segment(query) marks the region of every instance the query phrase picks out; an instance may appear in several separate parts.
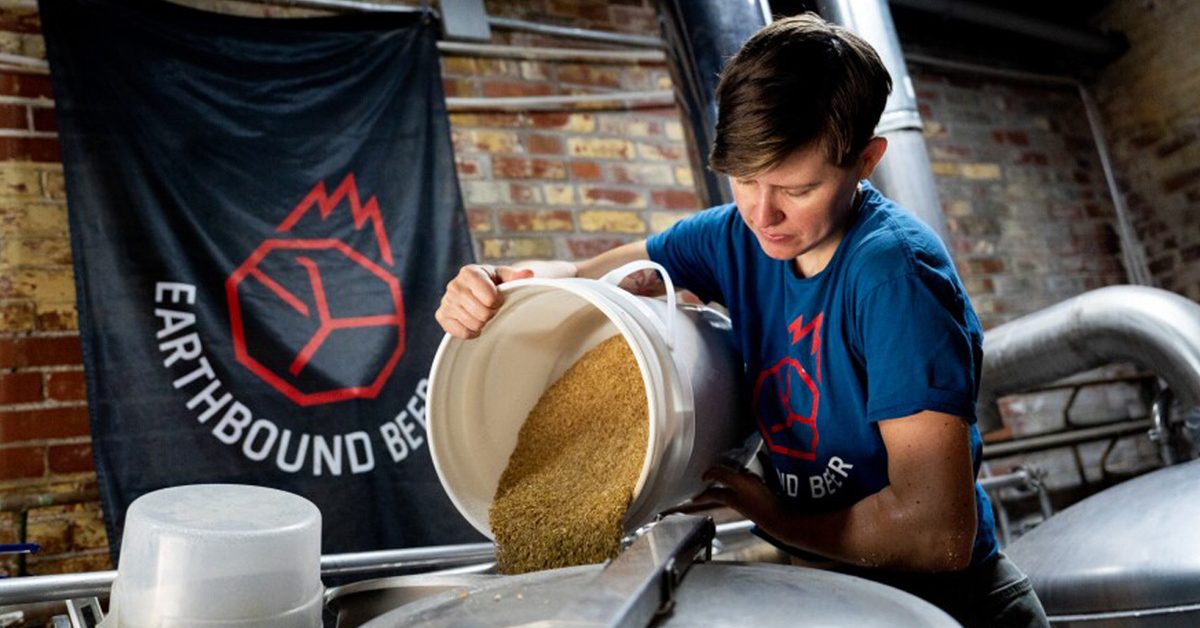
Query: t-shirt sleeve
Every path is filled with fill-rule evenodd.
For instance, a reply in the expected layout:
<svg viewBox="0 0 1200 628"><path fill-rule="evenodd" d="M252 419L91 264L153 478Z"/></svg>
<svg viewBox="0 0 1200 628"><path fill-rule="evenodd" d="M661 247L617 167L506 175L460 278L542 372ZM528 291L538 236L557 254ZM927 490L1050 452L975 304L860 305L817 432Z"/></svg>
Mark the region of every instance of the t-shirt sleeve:
<svg viewBox="0 0 1200 628"><path fill-rule="evenodd" d="M681 220L668 229L649 238L646 243L649 258L666 269L677 288L685 288L693 292L704 302L725 302L716 262L720 254L721 244L730 236L728 235L731 206L718 206L698 213Z"/></svg>
<svg viewBox="0 0 1200 628"><path fill-rule="evenodd" d="M946 276L918 271L889 279L871 289L859 305L858 317L867 376L867 420L874 421L904 417L926 410L953 414L975 422L975 362L981 355L967 321L970 307L962 293Z"/></svg>

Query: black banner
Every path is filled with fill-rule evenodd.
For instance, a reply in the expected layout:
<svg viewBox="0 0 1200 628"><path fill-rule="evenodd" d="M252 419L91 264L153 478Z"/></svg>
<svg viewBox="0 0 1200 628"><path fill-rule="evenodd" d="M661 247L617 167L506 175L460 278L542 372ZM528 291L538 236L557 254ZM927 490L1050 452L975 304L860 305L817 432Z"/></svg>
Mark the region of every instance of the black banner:
<svg viewBox="0 0 1200 628"><path fill-rule="evenodd" d="M214 14L150 0L43 0L39 5L52 73L64 161L95 460L111 543L116 549L127 504L146 492L173 485L220 482L266 485L302 494L318 505L324 517L326 553L482 540L457 513L438 484L424 435L426 379L441 333L433 317L443 286L472 253L455 174L436 48L436 27L420 14L353 15L303 19L254 19Z"/></svg>

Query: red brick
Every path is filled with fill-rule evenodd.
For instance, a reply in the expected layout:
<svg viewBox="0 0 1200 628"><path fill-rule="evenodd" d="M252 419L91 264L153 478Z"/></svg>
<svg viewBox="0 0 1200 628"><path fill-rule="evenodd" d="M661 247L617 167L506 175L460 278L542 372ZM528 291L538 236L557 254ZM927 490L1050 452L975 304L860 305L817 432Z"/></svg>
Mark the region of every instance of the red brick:
<svg viewBox="0 0 1200 628"><path fill-rule="evenodd" d="M510 197L514 203L525 204L535 204L540 202L540 197L539 190L531 186L513 182L510 186Z"/></svg>
<svg viewBox="0 0 1200 628"><path fill-rule="evenodd" d="M77 444L73 445L62 445L50 447L48 451L49 466L51 473L57 474L64 473L78 473L94 471L94 465L91 444Z"/></svg>
<svg viewBox="0 0 1200 628"><path fill-rule="evenodd" d="M460 176L469 177L479 174L478 164L473 161L469 161L462 159L456 159L456 171Z"/></svg>
<svg viewBox="0 0 1200 628"><path fill-rule="evenodd" d="M90 434L87 408L82 406L72 407L48 408L19 411L0 411L0 443L13 443L27 441L71 438Z"/></svg>
<svg viewBox="0 0 1200 628"><path fill-rule="evenodd" d="M0 368L14 368L36 366L65 365L77 365L82 363L81 343L79 336L66 336L65 337L39 338L0 339Z"/></svg>
<svg viewBox="0 0 1200 628"><path fill-rule="evenodd" d="M566 169L564 163L556 160L536 159L529 159L514 157L498 157L493 158L492 168L493 178L511 178L554 180L566 178Z"/></svg>
<svg viewBox="0 0 1200 628"><path fill-rule="evenodd" d="M86 388L84 371L67 371L50 373L47 383L47 394L49 398L66 401L86 399Z"/></svg>
<svg viewBox="0 0 1200 628"><path fill-rule="evenodd" d="M637 193L631 190L602 188L590 188L585 193L587 198L596 201L607 201L614 204L623 205L631 205L637 203L639 197Z"/></svg>
<svg viewBox="0 0 1200 628"><path fill-rule="evenodd" d="M0 480L9 480L42 477L45 472L45 453L43 447L16 447L0 449Z"/></svg>
<svg viewBox="0 0 1200 628"><path fill-rule="evenodd" d="M501 97L544 96L553 94L553 87L547 84L507 81L489 81L483 84L483 96L492 98Z"/></svg>
<svg viewBox="0 0 1200 628"><path fill-rule="evenodd" d="M30 34L40 33L40 18L36 11L32 11L28 13L13 13L14 9L10 7L2 14L0 14L0 31Z"/></svg>
<svg viewBox="0 0 1200 628"><path fill-rule="evenodd" d="M620 74L612 68L597 68L592 66L569 64L564 64L559 69L558 78L562 83L581 84L608 87L621 87Z"/></svg>
<svg viewBox="0 0 1200 628"><path fill-rule="evenodd" d="M1005 264L1003 260L999 258L979 258L966 261L968 269L971 274L996 274L1005 271Z"/></svg>
<svg viewBox="0 0 1200 628"><path fill-rule="evenodd" d="M57 138L35 137L2 137L0 141L0 161L9 161L62 162L59 144Z"/></svg>
<svg viewBox="0 0 1200 628"><path fill-rule="evenodd" d="M570 119L568 114L564 112L534 112L529 114L530 120L534 127L539 128L561 128L567 125Z"/></svg>
<svg viewBox="0 0 1200 628"><path fill-rule="evenodd" d="M46 132L58 132L57 120L54 109L47 107L34 107L32 109L34 130Z"/></svg>
<svg viewBox="0 0 1200 628"><path fill-rule="evenodd" d="M529 136L527 145L530 153L535 154L563 154L563 143L561 139L553 135L537 134L533 134Z"/></svg>
<svg viewBox="0 0 1200 628"><path fill-rule="evenodd" d="M651 193L652 203L657 206L667 209L697 209L700 205L699 200L693 192L677 190L656 190Z"/></svg>
<svg viewBox="0 0 1200 628"><path fill-rule="evenodd" d="M587 259L626 243L626 240L617 238L569 238L566 243L573 259Z"/></svg>
<svg viewBox="0 0 1200 628"><path fill-rule="evenodd" d="M574 225L571 212L567 210L516 210L499 212L499 220L501 228L506 231L513 232L540 231L569 231L573 229Z"/></svg>
<svg viewBox="0 0 1200 628"><path fill-rule="evenodd" d="M570 163L570 170L573 178L581 180L600 180L602 176L600 165L594 162L578 161L574 161Z"/></svg>
<svg viewBox="0 0 1200 628"><path fill-rule="evenodd" d="M469 229L473 232L486 232L492 229L491 209L474 208L467 211Z"/></svg>
<svg viewBox="0 0 1200 628"><path fill-rule="evenodd" d="M20 373L0 374L0 404L30 403L44 400L42 385L42 373L34 373Z"/></svg>
<svg viewBox="0 0 1200 628"><path fill-rule="evenodd" d="M2 72L0 76L0 95L15 96L34 98L42 97L47 98L53 97L50 79L48 75L28 74L8 72Z"/></svg>
<svg viewBox="0 0 1200 628"><path fill-rule="evenodd" d="M28 129L29 125L27 117L27 109L25 106L13 104L0 104L0 128L11 129Z"/></svg>
<svg viewBox="0 0 1200 628"><path fill-rule="evenodd" d="M573 18L598 22L609 22L608 7L604 3L590 2L575 0L549 0L547 10L549 14L561 17Z"/></svg>

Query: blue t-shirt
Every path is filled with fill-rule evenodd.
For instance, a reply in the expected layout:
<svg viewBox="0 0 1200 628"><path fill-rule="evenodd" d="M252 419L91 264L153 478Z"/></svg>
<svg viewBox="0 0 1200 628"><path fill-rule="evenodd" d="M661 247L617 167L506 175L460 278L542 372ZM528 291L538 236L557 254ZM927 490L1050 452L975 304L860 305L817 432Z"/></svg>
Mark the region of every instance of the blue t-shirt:
<svg viewBox="0 0 1200 628"><path fill-rule="evenodd" d="M703 300L720 302L729 310L745 369L743 386L774 469L766 471L769 484L801 512L842 509L888 485L886 450L876 422L931 410L957 415L969 421L972 458L977 474L983 445L975 422L975 402L982 358L982 329L945 247L931 229L863 181L855 218L828 264L821 272L806 278L797 274L792 261L768 258L732 204L715 207L690 217L646 241L650 259L663 265L677 285L691 290ZM997 551L992 512L987 496L976 483L978 523L972 565Z"/></svg>

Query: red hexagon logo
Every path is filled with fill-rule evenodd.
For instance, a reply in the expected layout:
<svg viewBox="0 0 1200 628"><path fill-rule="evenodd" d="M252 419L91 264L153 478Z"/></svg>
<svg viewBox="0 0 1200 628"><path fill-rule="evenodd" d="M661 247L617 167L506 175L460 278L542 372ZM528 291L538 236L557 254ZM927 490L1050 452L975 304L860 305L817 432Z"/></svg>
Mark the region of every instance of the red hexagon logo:
<svg viewBox="0 0 1200 628"><path fill-rule="evenodd" d="M753 398L753 411L765 443L772 452L806 460L814 460L819 436L816 423L820 395L818 387L799 362L793 358L787 356L770 368L761 372L756 383Z"/></svg>
<svg viewBox="0 0 1200 628"><path fill-rule="evenodd" d="M298 405L309 406L359 398L374 398L383 387L404 352L405 330L403 299L398 279L366 255L338 239L293 239L273 238L265 240L225 281L234 351L239 363ZM388 265L393 264L375 197L361 205L352 173L329 195L321 181L276 230L287 233L312 207L318 207L323 221L344 200L348 203L357 230L370 221L374 226L380 255Z"/></svg>
<svg viewBox="0 0 1200 628"><path fill-rule="evenodd" d="M769 368L761 371L756 382L752 400L752 410L765 443L771 452L805 460L815 460L819 436L816 422L820 398L819 382L821 378L820 365L821 328L823 321L823 312L804 324L804 316L797 317L788 327L792 345L797 345L804 337L811 337L811 355L815 356L816 382L798 360L791 356L785 357Z"/></svg>

